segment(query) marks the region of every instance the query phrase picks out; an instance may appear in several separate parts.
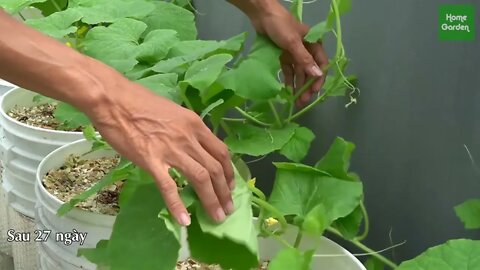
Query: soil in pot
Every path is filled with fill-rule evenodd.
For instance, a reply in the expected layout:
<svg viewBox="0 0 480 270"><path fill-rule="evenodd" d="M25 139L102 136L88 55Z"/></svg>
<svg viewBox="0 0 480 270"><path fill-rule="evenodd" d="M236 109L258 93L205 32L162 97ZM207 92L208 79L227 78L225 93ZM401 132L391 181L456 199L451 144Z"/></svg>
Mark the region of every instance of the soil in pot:
<svg viewBox="0 0 480 270"><path fill-rule="evenodd" d="M49 171L42 180L43 184L48 191L63 202L67 202L77 195L82 193L94 185L119 164L120 160L119 156L109 157L105 157L97 159L83 159L77 155L70 155L66 160L64 165L60 168ZM103 189L97 194L78 204L77 207L84 210L96 213L111 215L116 215L119 211L119 205L118 200L123 184L123 180L118 182ZM210 265L201 263L191 259L177 262L176 270L223 270L217 265ZM261 270L266 270L268 266L268 262L264 262L256 269Z"/></svg>
<svg viewBox="0 0 480 270"><path fill-rule="evenodd" d="M9 116L18 121L25 124L36 127L53 130L72 131L81 131L83 127L71 128L66 127L54 117L54 112L58 105L59 104L55 102L46 103L40 104L33 106L16 106L7 113Z"/></svg>
<svg viewBox="0 0 480 270"><path fill-rule="evenodd" d="M82 193L94 185L104 177L107 173L118 165L120 160L119 156L109 157L105 157L97 159L83 159L79 156L71 155L67 159L64 165L58 169L52 170L47 173L43 179L43 184L48 191L63 202L67 202L77 195ZM77 205L78 208L91 212L110 215L115 215L119 212L118 198L122 187L123 181L119 182L104 188L100 192Z"/></svg>

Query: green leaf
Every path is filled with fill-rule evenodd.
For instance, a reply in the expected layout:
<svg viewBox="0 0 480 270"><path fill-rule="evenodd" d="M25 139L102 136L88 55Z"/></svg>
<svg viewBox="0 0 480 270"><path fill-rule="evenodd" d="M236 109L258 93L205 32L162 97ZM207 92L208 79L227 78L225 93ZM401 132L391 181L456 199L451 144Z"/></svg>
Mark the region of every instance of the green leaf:
<svg viewBox="0 0 480 270"><path fill-rule="evenodd" d="M456 240L451 240L441 245L429 249L415 258L411 260L403 262L396 270L417 270L421 269L430 270L479 270L480 268L480 248L480 241L469 240L465 239L458 239Z"/></svg>
<svg viewBox="0 0 480 270"><path fill-rule="evenodd" d="M300 162L307 154L310 148L311 143L315 137L314 133L310 129L303 127L299 127L295 130L294 134L286 144L282 148L280 151L281 154L285 156L291 160L296 162Z"/></svg>
<svg viewBox="0 0 480 270"><path fill-rule="evenodd" d="M243 178L235 171L236 188L232 191L232 196L236 210L221 223L213 222L201 205L197 205L196 212L196 218L192 218L192 224L187 228L188 232L188 241L192 257L206 263L217 263L221 265L223 269L251 269L258 266L258 255L257 233L252 220L251 195ZM208 242L208 248L204 245Z"/></svg>
<svg viewBox="0 0 480 270"><path fill-rule="evenodd" d="M270 263L268 269L271 270L286 270L284 269L293 270L310 270L312 266L310 266L314 252L314 250L309 250L304 253L300 252L298 249L292 248L287 248L280 251Z"/></svg>
<svg viewBox="0 0 480 270"><path fill-rule="evenodd" d="M68 0L45 0L47 1L43 2L32 4L32 6L40 10L43 16L46 17L54 13L60 11L57 9L57 5L61 10L65 10L67 8Z"/></svg>
<svg viewBox="0 0 480 270"><path fill-rule="evenodd" d="M461 220L464 224L466 229L480 229L480 199L471 199L455 207L455 211L457 215Z"/></svg>
<svg viewBox="0 0 480 270"><path fill-rule="evenodd" d="M355 145L352 143L344 140L343 138L337 137L333 143L330 147L328 151L321 160L316 163L315 167L328 173L337 178L348 180L351 177L348 175L348 171L350 164L350 160L351 154L355 148Z"/></svg>
<svg viewBox="0 0 480 270"><path fill-rule="evenodd" d="M72 129L77 129L77 128L89 125L91 122L89 118L85 114L74 107L66 103L61 102L57 107L54 112L54 117L61 122L62 122L64 127Z"/></svg>
<svg viewBox="0 0 480 270"><path fill-rule="evenodd" d="M150 76L136 81L144 86L148 88L155 93L159 95L169 99L177 103L181 103L181 99L177 85L177 81L178 75L174 73L169 73L165 74L159 74Z"/></svg>
<svg viewBox="0 0 480 270"><path fill-rule="evenodd" d="M383 262L372 256L372 257L369 258L364 264L367 270L384 270L385 266L385 265Z"/></svg>
<svg viewBox="0 0 480 270"><path fill-rule="evenodd" d="M225 65L232 60L232 56L228 54L217 54L219 55L214 55L206 59L195 62L187 69L183 82L195 88L200 91L200 95L204 101L209 99L217 93L210 93L208 90L211 85L216 81L221 73L225 69Z"/></svg>
<svg viewBox="0 0 480 270"><path fill-rule="evenodd" d="M67 9L67 10L55 13L47 17L36 19L28 19L26 22L28 25L43 33L55 38L60 39L64 37L69 34L73 33L77 30L77 26L72 26L73 23L79 21L82 17L81 13L74 9Z"/></svg>
<svg viewBox="0 0 480 270"><path fill-rule="evenodd" d="M121 66L121 72L131 70L137 62L135 59L138 45L139 45L138 41L141 35L145 30L147 26L142 22L132 19L125 18L119 20L107 27L96 27L90 30L87 34L84 41L84 52L89 55L107 64L114 66Z"/></svg>
<svg viewBox="0 0 480 270"><path fill-rule="evenodd" d="M279 48L274 45L270 40L262 36L257 36L250 53L237 67L223 74L219 79L219 83L225 86L225 88L234 90L237 95L246 99L259 100L266 100L274 97L279 93L283 86L279 81L277 75L280 68L280 64L278 60L281 52Z"/></svg>
<svg viewBox="0 0 480 270"><path fill-rule="evenodd" d="M110 23L127 18L135 18L140 19L145 17L155 9L155 5L147 1L131 0L113 1L95 0L97 1L92 1L87 5L81 5L77 8L83 15L82 22L92 25L102 23Z"/></svg>
<svg viewBox="0 0 480 270"><path fill-rule="evenodd" d="M363 220L363 214L360 206L358 206L353 212L346 216L338 219L333 222L332 227L336 228L342 235L344 238L349 239L353 239L358 234L362 220Z"/></svg>
<svg viewBox="0 0 480 270"><path fill-rule="evenodd" d="M173 270L176 264L180 245L174 234L166 227L164 220L158 218L158 213L165 208L165 204L159 191L155 183L151 182L152 183L140 185L133 194L128 203L122 207L119 214L117 215L108 247L108 252L112 270L125 270L138 269L139 265L143 269Z"/></svg>
<svg viewBox="0 0 480 270"><path fill-rule="evenodd" d="M332 30L332 28L328 25L326 21L322 21L311 28L305 37L305 41L312 43L318 42L322 40L323 40L325 34L326 34Z"/></svg>
<svg viewBox="0 0 480 270"><path fill-rule="evenodd" d="M325 88L328 93L328 96L345 96L346 93L349 88L347 86L344 81L342 76L340 75L336 75L334 76L327 76L324 86L324 90ZM357 80L356 76L347 76L348 83L349 82L353 85L355 85Z"/></svg>
<svg viewBox="0 0 480 270"><path fill-rule="evenodd" d="M110 263L109 261L108 254L108 245L109 241L107 240L101 240L97 243L96 248L80 248L77 253L77 256L83 256L89 260L89 261L94 263L97 264L98 268L96 269L104 269L101 267L108 267Z"/></svg>
<svg viewBox="0 0 480 270"><path fill-rule="evenodd" d="M266 128L262 128L247 124L241 123L230 123L229 126L236 131L236 137L228 136L225 140L225 142L233 153L247 154L253 156L265 155L281 148L291 139L294 134L296 129L298 126L295 124L289 124L280 129Z"/></svg>
<svg viewBox="0 0 480 270"><path fill-rule="evenodd" d="M349 214L357 208L362 198L362 186L361 182L345 181L337 178L326 176L324 172L319 171L316 169L305 165L279 166L276 163L277 169L276 178L269 202L285 215L292 215L297 216L301 219L305 219L308 217L311 219L317 218L321 226L329 225L334 221Z"/></svg>
<svg viewBox="0 0 480 270"><path fill-rule="evenodd" d="M183 8L177 6L171 3L164 2L160 1L155 1L155 9L149 15L142 19L148 26L146 33L158 29L170 29L175 30L178 34L180 40L192 40L196 39L197 33L195 22L195 18L193 13Z"/></svg>
<svg viewBox="0 0 480 270"><path fill-rule="evenodd" d="M125 73L125 76L131 80L137 80L145 77L148 75L154 75L152 74L148 74L153 72L151 70L151 66L152 65L139 63L140 64L137 64L130 70Z"/></svg>
<svg viewBox="0 0 480 270"><path fill-rule="evenodd" d="M210 104L204 109L200 115L200 116L202 119L206 116L214 109L218 106L224 103L224 100L222 99L220 99Z"/></svg>
<svg viewBox="0 0 480 270"><path fill-rule="evenodd" d="M165 57L172 46L179 41L177 34L174 30L160 29L149 32L146 36L142 44L138 48L137 60L142 62L155 63L161 60Z"/></svg>
<svg viewBox="0 0 480 270"><path fill-rule="evenodd" d="M11 14L15 14L27 7L35 3L45 2L47 0L2 0L0 3L0 7L4 9L7 13Z"/></svg>
<svg viewBox="0 0 480 270"><path fill-rule="evenodd" d="M75 196L70 201L63 204L57 211L57 215L62 216L67 213L75 207L75 205L98 193L102 189L120 180L123 180L127 178L133 165L131 162L125 160L121 160L120 164L114 169L107 174L98 182L90 188L82 193Z"/></svg>

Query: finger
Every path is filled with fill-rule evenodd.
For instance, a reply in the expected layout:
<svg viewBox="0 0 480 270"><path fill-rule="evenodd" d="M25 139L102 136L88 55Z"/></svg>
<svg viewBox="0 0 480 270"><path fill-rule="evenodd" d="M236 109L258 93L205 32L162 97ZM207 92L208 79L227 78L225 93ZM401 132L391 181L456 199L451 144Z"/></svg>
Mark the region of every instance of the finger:
<svg viewBox="0 0 480 270"><path fill-rule="evenodd" d="M173 216L180 225L185 226L189 226L191 222L190 216L181 199L178 193L178 189L176 184L174 180L170 176L168 172L168 167L164 166L159 168L152 172L152 174L156 181L155 181L160 191L168 209Z"/></svg>
<svg viewBox="0 0 480 270"><path fill-rule="evenodd" d="M203 148L199 143L196 148L196 152L192 153L192 157L202 166L208 170L213 187L219 201L223 208L225 213L229 214L233 213L234 209L233 203L230 190L227 183L222 165L205 150Z"/></svg>
<svg viewBox="0 0 480 270"><path fill-rule="evenodd" d="M297 38L294 42L290 43L289 47L287 49L294 59L295 64L295 68L300 67L304 70L305 73L311 76L315 77L319 77L323 74L312 56L305 47L305 46L302 42L302 38Z"/></svg>
<svg viewBox="0 0 480 270"><path fill-rule="evenodd" d="M324 75L315 81L310 90L311 93L316 93L320 92L321 89L325 81L326 76Z"/></svg>
<svg viewBox="0 0 480 270"><path fill-rule="evenodd" d="M301 97L300 97L302 104L303 105L304 105L309 102L310 98L311 100L312 92L308 91L307 92L303 93Z"/></svg>
<svg viewBox="0 0 480 270"><path fill-rule="evenodd" d="M226 216L224 211L220 204L216 194L212 185L212 182L208 170L202 166L195 160L188 156L183 156L180 161L179 165L176 165L189 180L193 186L204 208L208 213L213 220L220 222L224 220Z"/></svg>
<svg viewBox="0 0 480 270"><path fill-rule="evenodd" d="M292 65L286 63L282 63L281 67L284 75L285 85L292 88L293 90L294 84L294 70Z"/></svg>
<svg viewBox="0 0 480 270"><path fill-rule="evenodd" d="M303 86L305 82L305 74L302 68L300 67L295 67L295 92L299 91Z"/></svg>
<svg viewBox="0 0 480 270"><path fill-rule="evenodd" d="M235 186L234 172L229 152L227 146L207 128L207 131L204 132L199 141L201 145L214 159L220 163L223 170L223 176L230 190L233 190Z"/></svg>

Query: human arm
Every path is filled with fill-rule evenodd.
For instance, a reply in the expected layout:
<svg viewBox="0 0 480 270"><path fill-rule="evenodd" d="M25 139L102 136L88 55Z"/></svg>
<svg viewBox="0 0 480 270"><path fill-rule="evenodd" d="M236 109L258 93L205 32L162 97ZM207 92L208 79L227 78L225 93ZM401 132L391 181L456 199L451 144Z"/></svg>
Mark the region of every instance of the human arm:
<svg viewBox="0 0 480 270"><path fill-rule="evenodd" d="M71 104L88 115L97 129L115 150L153 175L171 213L181 225L187 225L191 222L188 213L179 197L175 183L168 173L169 167L174 167L182 171L190 181L207 211L217 221L223 220L226 213L232 212L233 208L230 190L234 184L232 168L227 148L204 124L196 114L166 99L156 95L139 85L130 81L105 64L83 55L63 44L34 30L15 20L0 9L0 77L18 85L45 95Z"/></svg>
<svg viewBox="0 0 480 270"><path fill-rule="evenodd" d="M297 101L297 106L303 106L310 100L314 93L319 92L325 80L325 76L321 70L326 68L328 64L328 58L321 43L307 43L303 41L303 37L308 33L309 27L299 22L276 0L229 0L229 2L237 7L241 10L248 16L257 32L266 35L283 50L280 60L283 73L284 73L286 85L290 86L297 91L311 79L315 80L312 85Z"/></svg>

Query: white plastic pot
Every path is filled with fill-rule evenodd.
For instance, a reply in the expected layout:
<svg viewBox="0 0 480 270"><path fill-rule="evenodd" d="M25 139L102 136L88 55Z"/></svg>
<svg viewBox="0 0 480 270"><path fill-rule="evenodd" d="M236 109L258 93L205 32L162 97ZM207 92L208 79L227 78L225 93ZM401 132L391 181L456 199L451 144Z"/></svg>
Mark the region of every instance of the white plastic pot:
<svg viewBox="0 0 480 270"><path fill-rule="evenodd" d="M85 140L80 140L64 146L52 152L40 163L37 173L37 179L35 189L37 197L36 214L36 224L38 230L52 230L48 242L41 242L39 246L40 270L79 270L84 269L93 270L97 267L84 258L76 256L79 247L78 243L66 246L62 243L56 242L54 235L58 232L70 232L74 229L80 232L88 232L87 239L81 248L93 248L99 240L109 239L115 219L113 216L97 214L78 209L74 209L61 218L55 214L62 202L47 191L41 181L48 171L61 167L69 155L74 154L81 155L90 151L91 143ZM323 237L319 243L305 236L301 246L302 250L318 246L317 252L313 260L312 269L347 270L366 270L363 266L351 253L332 241ZM271 239L259 238L259 248L261 259L266 260L272 259L282 248L278 241ZM186 239L186 231L183 229L179 259L183 260L189 257L188 245ZM87 155L84 158L96 158L115 155L114 151L98 151ZM293 227L285 235L286 239L293 243L296 231Z"/></svg>
<svg viewBox="0 0 480 270"><path fill-rule="evenodd" d="M16 88L16 86L7 81L0 79L0 96L4 94L10 90L14 88Z"/></svg>
<svg viewBox="0 0 480 270"><path fill-rule="evenodd" d="M10 206L20 213L30 217L34 216L33 212L35 201L34 187L36 171L39 164L43 158L51 152L59 147L69 143L83 138L82 132L71 132L50 130L29 126L9 117L6 112L12 109L15 105L22 106L34 106L33 97L38 94L21 88L16 88L6 93L2 98L0 104L0 122L3 129L3 133L1 145L2 160L4 168L3 179L3 186Z"/></svg>

